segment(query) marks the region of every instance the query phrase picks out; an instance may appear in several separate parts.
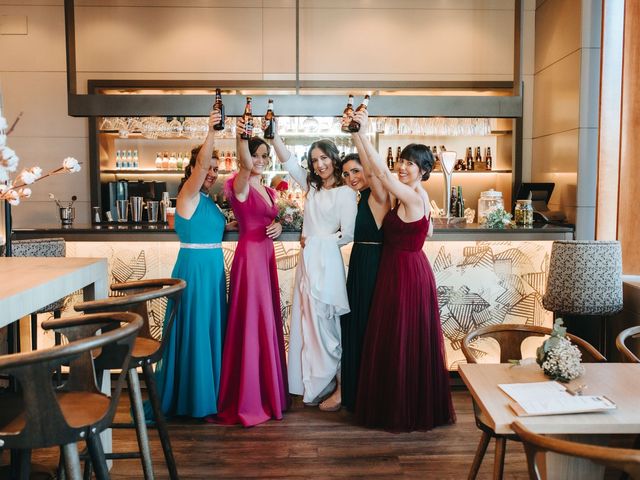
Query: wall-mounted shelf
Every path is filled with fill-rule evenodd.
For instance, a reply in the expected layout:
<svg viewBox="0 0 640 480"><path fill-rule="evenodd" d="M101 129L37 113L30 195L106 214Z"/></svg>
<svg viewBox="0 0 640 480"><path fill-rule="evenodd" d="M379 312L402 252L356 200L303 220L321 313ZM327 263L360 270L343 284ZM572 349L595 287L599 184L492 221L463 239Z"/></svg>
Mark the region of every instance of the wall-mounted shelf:
<svg viewBox="0 0 640 480"><path fill-rule="evenodd" d="M177 170L153 169L139 168L141 169L102 169L100 173L109 174L116 174L135 175L139 174L148 175L157 175L161 174L183 176L185 171ZM219 175L230 174L234 171L219 170L218 173Z"/></svg>

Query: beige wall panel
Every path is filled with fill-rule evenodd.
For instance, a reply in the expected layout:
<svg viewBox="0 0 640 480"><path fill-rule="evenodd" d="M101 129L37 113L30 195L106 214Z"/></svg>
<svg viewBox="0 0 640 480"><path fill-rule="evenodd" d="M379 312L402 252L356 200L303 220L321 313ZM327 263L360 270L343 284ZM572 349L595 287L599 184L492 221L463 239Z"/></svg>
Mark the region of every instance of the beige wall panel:
<svg viewBox="0 0 640 480"><path fill-rule="evenodd" d="M51 226L60 226L59 214L54 202L50 201L35 201L29 200L22 203L18 206L12 208L13 228L27 228ZM78 225L82 224L86 225L91 223L90 216L90 202L80 201L74 202L75 212L75 219L74 224Z"/></svg>
<svg viewBox="0 0 640 480"><path fill-rule="evenodd" d="M295 51L296 44L295 37L295 9L291 8L280 8L276 9L263 9L263 73L295 73L296 64Z"/></svg>
<svg viewBox="0 0 640 480"><path fill-rule="evenodd" d="M523 80L523 138L533 138L533 121L534 109L535 87L534 83L535 79L534 75L523 75L522 82Z"/></svg>
<svg viewBox="0 0 640 480"><path fill-rule="evenodd" d="M484 9L497 10L509 10L513 11L513 0L457 0L453 1L449 0L301 0L300 4L302 8L311 8L320 9L324 8L337 9L362 8L371 9L371 8L380 9L388 8L401 9L458 10L480 10ZM279 3L284 0L265 0L265 6L270 5L275 2ZM295 0L290 1L295 7Z"/></svg>
<svg viewBox="0 0 640 480"><path fill-rule="evenodd" d="M253 8L126 8L76 7L77 64L80 71L105 72L255 72L262 72L262 10Z"/></svg>
<svg viewBox="0 0 640 480"><path fill-rule="evenodd" d="M532 182L532 177L531 173L532 171L532 158L533 154L532 150L533 146L533 140L529 138L523 138L522 168L522 182Z"/></svg>
<svg viewBox="0 0 640 480"><path fill-rule="evenodd" d="M11 138L18 137L88 137L86 119L69 117L67 111L66 73L32 72L1 72L0 77L0 85L3 94L6 116L10 122L22 111L23 115Z"/></svg>
<svg viewBox="0 0 640 480"><path fill-rule="evenodd" d="M308 74L342 72L355 72L375 75L381 73L414 74L436 72L440 74L458 74L511 75L513 68L513 12L498 10L468 11L434 10L391 10L362 9L354 10L304 9L301 13L301 71ZM346 41L359 38L363 45L356 51L346 48Z"/></svg>
<svg viewBox="0 0 640 480"><path fill-rule="evenodd" d="M546 1L536 10L535 71L537 72L580 48L581 44L581 0L553 0Z"/></svg>
<svg viewBox="0 0 640 480"><path fill-rule="evenodd" d="M572 54L535 75L534 115L533 120L533 137L535 138L543 135L575 129L579 126L580 110L580 50Z"/></svg>
<svg viewBox="0 0 640 480"><path fill-rule="evenodd" d="M65 71L66 67L65 53L64 20L64 13L61 7L0 6L0 15L22 15L27 17L27 35L0 35L0 71Z"/></svg>
<svg viewBox="0 0 640 480"><path fill-rule="evenodd" d="M535 72L535 11L524 11L523 30L524 43L523 47L522 70L524 75L533 75Z"/></svg>
<svg viewBox="0 0 640 480"><path fill-rule="evenodd" d="M82 170L74 174L60 174L41 180L32 187L32 200L48 200L48 193L52 193L61 200L69 199L73 194L83 201L90 201L89 170L88 143L87 139L79 138L52 138L40 137L16 138L10 137L9 146L14 149L20 158L20 168L28 168L36 165L41 167L44 174L61 166L63 159L67 157L73 157L82 163Z"/></svg>
<svg viewBox="0 0 640 480"><path fill-rule="evenodd" d="M75 0L76 6L95 6L102 7L106 6L149 7L178 7L187 8L191 7L198 8L225 7L248 8L260 8L262 5L262 0Z"/></svg>
<svg viewBox="0 0 640 480"><path fill-rule="evenodd" d="M475 74L463 73L459 74L447 73L440 73L436 71L432 71L419 73L363 73L354 71L349 73L336 73L332 72L326 73L301 73L300 78L304 80L369 80L392 81L469 81L473 80L482 81L513 81L513 75L509 74L500 75L496 74ZM295 80L295 73L293 77Z"/></svg>
<svg viewBox="0 0 640 480"><path fill-rule="evenodd" d="M535 177L535 172L576 173L578 166L579 129L574 129L569 131L533 138L533 166L532 173Z"/></svg>
<svg viewBox="0 0 640 480"><path fill-rule="evenodd" d="M18 5L23 6L64 6L64 0L0 0L0 6L14 6Z"/></svg>

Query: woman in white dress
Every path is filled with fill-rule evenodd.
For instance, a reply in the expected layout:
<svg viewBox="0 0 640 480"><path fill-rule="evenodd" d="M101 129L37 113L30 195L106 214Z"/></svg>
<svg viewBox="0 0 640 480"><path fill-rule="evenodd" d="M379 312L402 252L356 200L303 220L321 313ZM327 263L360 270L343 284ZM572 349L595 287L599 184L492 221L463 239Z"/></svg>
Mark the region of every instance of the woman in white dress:
<svg viewBox="0 0 640 480"><path fill-rule="evenodd" d="M308 155L308 172L298 164L297 158L287 150L281 138L276 133L273 143L278 158L285 168L306 193L303 229L300 243L302 248L295 277L294 296L291 320L288 359L288 376L290 393L303 396L303 403L314 405L329 395L320 405L320 409L327 411L339 410L341 403L340 379L341 339L340 316L349 312L345 273L340 247L352 241L357 210L356 192L343 185L338 148L329 140L318 140L311 145Z"/></svg>

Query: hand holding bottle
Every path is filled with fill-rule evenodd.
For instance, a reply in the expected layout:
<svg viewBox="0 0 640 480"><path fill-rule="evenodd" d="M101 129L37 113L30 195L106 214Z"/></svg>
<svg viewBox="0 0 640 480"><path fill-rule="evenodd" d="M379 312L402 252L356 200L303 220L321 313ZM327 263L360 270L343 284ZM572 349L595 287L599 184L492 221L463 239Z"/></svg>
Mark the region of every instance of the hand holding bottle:
<svg viewBox="0 0 640 480"><path fill-rule="evenodd" d="M355 112L353 117L353 121L357 122L360 126L359 131L363 133L367 132L368 120L368 113L367 109L363 109ZM351 133L357 133L356 131Z"/></svg>
<svg viewBox="0 0 640 480"><path fill-rule="evenodd" d="M245 126L245 122L243 118L239 117L236 122L236 134L237 138L245 139L243 137L243 136L246 132Z"/></svg>
<svg viewBox="0 0 640 480"><path fill-rule="evenodd" d="M213 132L215 125L219 124L219 123L221 119L221 114L219 110L215 110L210 113L208 124L209 132Z"/></svg>

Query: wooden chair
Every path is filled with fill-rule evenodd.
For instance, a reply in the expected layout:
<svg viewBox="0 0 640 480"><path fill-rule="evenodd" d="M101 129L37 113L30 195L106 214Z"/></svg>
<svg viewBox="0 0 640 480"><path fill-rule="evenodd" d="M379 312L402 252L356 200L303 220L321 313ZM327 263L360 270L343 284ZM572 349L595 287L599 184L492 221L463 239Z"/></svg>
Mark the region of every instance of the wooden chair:
<svg viewBox="0 0 640 480"><path fill-rule="evenodd" d="M503 324L483 327L468 333L462 341L462 351L468 363L477 363L477 359L471 344L481 338L491 337L499 343L500 349L500 363L506 363L510 360L522 360L522 352L521 347L524 340L530 337L541 337L542 344L542 338L551 334L551 329L546 327L510 324ZM492 438L496 439L494 463L494 479L501 479L503 475L505 453L507 440L519 441L518 436L497 434L487 423L481 410L474 401L475 421L482 434L469 474L468 479L475 479L482 463L487 448ZM588 363L602 362L606 361L605 357L586 341L571 334L566 334L572 343L578 347L582 354L582 361Z"/></svg>
<svg viewBox="0 0 640 480"><path fill-rule="evenodd" d="M15 376L20 387L19 392L3 396L0 400L0 447L12 450L12 460L17 458L18 462L12 462L11 478L29 479L31 449L60 445L67 478L74 480L81 478L79 460L76 442L86 440L99 479L108 478L108 471L99 434L111 424L115 413L135 337L142 326L141 316L131 313L87 315L82 318L82 324L92 324L94 333L101 328L102 333L73 341L65 345L37 351L0 356L0 371ZM103 352L117 351L122 370L110 397L100 391L96 385L91 353L99 350ZM55 369L68 363L72 372L64 386L58 389L54 388L51 377ZM76 318L61 319L71 328Z"/></svg>
<svg viewBox="0 0 640 480"><path fill-rule="evenodd" d="M186 286L186 282L180 279L167 278L135 281L110 285L112 291L120 295L104 299L76 304L74 309L88 313L126 311L138 313L143 319L143 326L134 344L127 377L134 422L140 452L107 454L106 459L141 458L145 479L153 478L153 471L137 367L141 367L149 399L153 412L170 478L174 480L179 478L164 414L161 409L152 366L160 360L176 316L182 292ZM148 303L154 299L167 298L168 315L165 321L163 334L160 341L156 340L151 333ZM104 369L112 369L121 368L104 360L99 366ZM132 424L113 424L113 428L130 428Z"/></svg>
<svg viewBox="0 0 640 480"><path fill-rule="evenodd" d="M619 351L623 356L626 362L631 363L640 363L640 359L628 348L627 344L627 340L633 338L640 338L640 326L635 326L626 329L619 333L616 339L616 346Z"/></svg>
<svg viewBox="0 0 640 480"><path fill-rule="evenodd" d="M633 480L640 480L640 450L615 448L586 444L540 435L532 432L516 420L511 426L523 443L526 452L529 476L530 480L540 480L547 477L539 472L536 462L536 457L538 453L554 452L559 454L591 460L592 462L624 472Z"/></svg>

